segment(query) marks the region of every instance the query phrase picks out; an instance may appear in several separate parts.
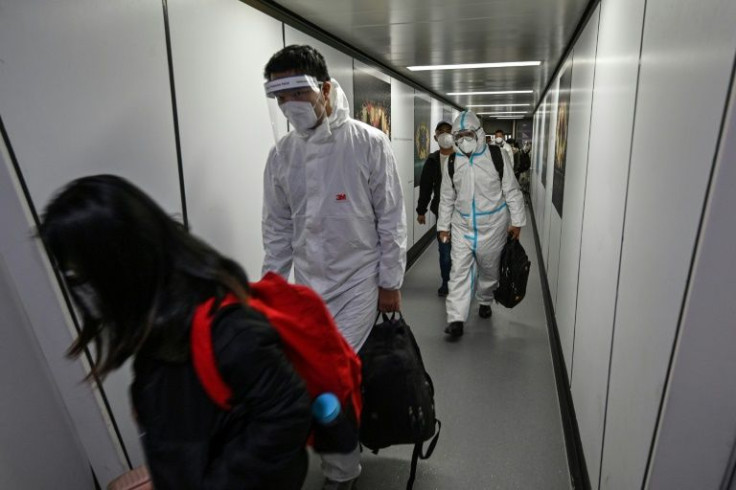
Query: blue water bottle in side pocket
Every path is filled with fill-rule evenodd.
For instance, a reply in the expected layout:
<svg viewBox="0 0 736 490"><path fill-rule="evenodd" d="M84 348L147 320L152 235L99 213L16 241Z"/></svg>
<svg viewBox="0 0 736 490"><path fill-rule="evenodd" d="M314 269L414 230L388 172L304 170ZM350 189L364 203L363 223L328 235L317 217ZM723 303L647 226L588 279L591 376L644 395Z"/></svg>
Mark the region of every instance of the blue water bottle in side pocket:
<svg viewBox="0 0 736 490"><path fill-rule="evenodd" d="M317 453L348 453L354 450L358 443L358 431L354 416L351 417L343 411L339 399L332 393L323 393L315 398L312 404L312 413L315 424L314 430L315 436L314 448Z"/></svg>

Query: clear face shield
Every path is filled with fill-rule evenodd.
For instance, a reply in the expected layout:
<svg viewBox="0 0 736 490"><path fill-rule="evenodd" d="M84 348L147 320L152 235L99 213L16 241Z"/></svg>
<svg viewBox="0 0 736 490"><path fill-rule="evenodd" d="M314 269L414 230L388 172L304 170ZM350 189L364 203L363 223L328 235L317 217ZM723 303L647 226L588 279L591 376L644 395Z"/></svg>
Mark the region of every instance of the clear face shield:
<svg viewBox="0 0 736 490"><path fill-rule="evenodd" d="M264 84L269 110L270 118L275 144L292 129L304 133L319 123L321 118L315 113L315 101L321 92L321 82L309 75L298 75L269 81Z"/></svg>

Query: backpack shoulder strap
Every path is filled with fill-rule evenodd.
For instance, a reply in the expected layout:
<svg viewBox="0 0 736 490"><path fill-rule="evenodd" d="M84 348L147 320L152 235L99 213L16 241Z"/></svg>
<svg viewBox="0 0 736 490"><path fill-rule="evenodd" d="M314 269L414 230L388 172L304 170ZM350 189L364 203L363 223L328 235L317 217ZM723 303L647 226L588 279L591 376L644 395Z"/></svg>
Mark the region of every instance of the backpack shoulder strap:
<svg viewBox="0 0 736 490"><path fill-rule="evenodd" d="M232 408L230 401L232 394L232 390L224 381L217 367L212 338L212 324L215 312L211 311L215 303L215 298L211 298L204 303L197 306L194 312L191 328L191 350L193 367L198 378L207 395L215 404L223 410L228 410ZM229 295L221 302L220 307L226 306L239 302L234 296Z"/></svg>
<svg viewBox="0 0 736 490"><path fill-rule="evenodd" d="M431 441L425 453L422 452L423 442L419 442L415 443L413 451L410 469L410 476L407 485L407 490L412 490L416 475L417 466L419 459L427 460L433 453L438 441L441 429L441 423L439 419L436 420L437 426L437 430Z"/></svg>
<svg viewBox="0 0 736 490"><path fill-rule="evenodd" d="M448 163L448 172L453 189L455 191L454 175L455 167L455 159L456 155L454 152L449 156Z"/></svg>
<svg viewBox="0 0 736 490"><path fill-rule="evenodd" d="M489 145L489 148L493 163L497 171L500 180L503 181L504 165L503 156L501 153L501 148L497 146L493 145Z"/></svg>

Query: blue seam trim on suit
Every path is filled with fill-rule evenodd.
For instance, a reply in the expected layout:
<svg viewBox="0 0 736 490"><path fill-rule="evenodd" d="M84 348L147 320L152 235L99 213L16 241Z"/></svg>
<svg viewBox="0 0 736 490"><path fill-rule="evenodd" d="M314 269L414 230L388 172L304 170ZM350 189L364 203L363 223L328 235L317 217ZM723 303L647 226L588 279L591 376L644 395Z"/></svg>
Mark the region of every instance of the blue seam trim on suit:
<svg viewBox="0 0 736 490"><path fill-rule="evenodd" d="M491 215L496 213L502 210L507 207L507 203L503 203L502 205L491 211L485 212L477 212L475 216Z"/></svg>
<svg viewBox="0 0 736 490"><path fill-rule="evenodd" d="M465 129L465 119L467 115L467 112L463 112L460 123L460 129L463 130Z"/></svg>

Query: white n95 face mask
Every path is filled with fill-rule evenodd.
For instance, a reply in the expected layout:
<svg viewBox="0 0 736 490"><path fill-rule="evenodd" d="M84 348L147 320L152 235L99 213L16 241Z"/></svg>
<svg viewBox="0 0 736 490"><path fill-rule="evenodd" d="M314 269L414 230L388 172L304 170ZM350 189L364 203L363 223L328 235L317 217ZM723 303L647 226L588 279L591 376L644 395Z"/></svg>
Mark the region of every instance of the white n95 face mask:
<svg viewBox="0 0 736 490"><path fill-rule="evenodd" d="M495 140L496 145L501 146L504 141L503 138L499 137L496 137Z"/></svg>
<svg viewBox="0 0 736 490"><path fill-rule="evenodd" d="M476 139L472 137L468 136L462 138L457 144L458 148L465 154L472 154L477 146Z"/></svg>
<svg viewBox="0 0 736 490"><path fill-rule="evenodd" d="M305 133L315 127L318 123L319 119L315 112L314 107L311 102L301 101L290 101L284 103L279 106L287 120L291 123L298 132Z"/></svg>
<svg viewBox="0 0 736 490"><path fill-rule="evenodd" d="M441 148L446 149L452 148L453 144L453 138L451 134L447 133L443 133L438 136L438 143Z"/></svg>

